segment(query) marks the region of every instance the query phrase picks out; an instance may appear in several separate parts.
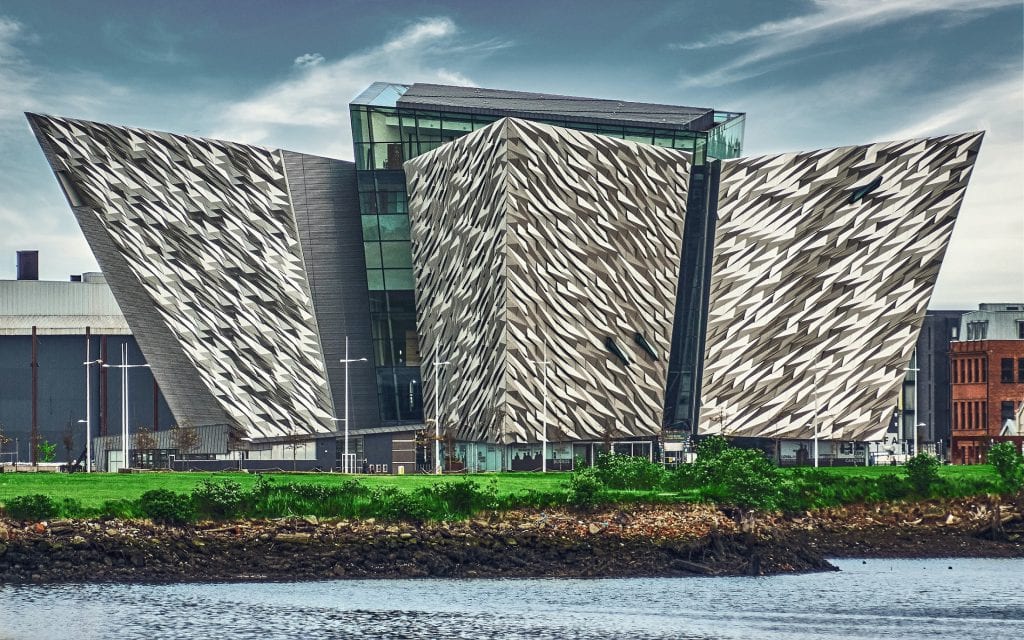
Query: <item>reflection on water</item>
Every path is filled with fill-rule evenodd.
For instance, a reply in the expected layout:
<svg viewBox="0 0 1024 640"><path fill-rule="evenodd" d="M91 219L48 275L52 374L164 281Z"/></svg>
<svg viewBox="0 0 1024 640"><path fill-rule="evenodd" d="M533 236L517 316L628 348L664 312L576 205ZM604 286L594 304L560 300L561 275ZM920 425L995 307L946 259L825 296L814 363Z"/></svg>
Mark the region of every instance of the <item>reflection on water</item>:
<svg viewBox="0 0 1024 640"><path fill-rule="evenodd" d="M669 638L702 639L923 638L993 639L1024 637L1024 560L954 560L836 560L843 572L758 578L704 578L569 580L380 580L255 584L114 585L0 586L0 640L46 639L199 638L474 638Z"/></svg>

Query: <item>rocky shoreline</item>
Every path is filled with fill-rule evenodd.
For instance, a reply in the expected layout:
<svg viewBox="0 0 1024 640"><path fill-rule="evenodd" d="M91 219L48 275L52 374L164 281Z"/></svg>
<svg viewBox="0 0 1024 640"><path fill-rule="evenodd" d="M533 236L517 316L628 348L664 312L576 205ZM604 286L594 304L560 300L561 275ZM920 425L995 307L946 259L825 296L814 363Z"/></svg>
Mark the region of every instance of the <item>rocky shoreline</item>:
<svg viewBox="0 0 1024 640"><path fill-rule="evenodd" d="M1018 508L981 501L961 500L900 505L874 505L825 510L796 517L766 516L743 518L707 505L631 505L590 512L556 509L496 513L462 522L386 523L369 520L320 521L315 518L206 523L191 527L167 527L143 521L98 521L64 520L41 523L0 522L0 583L131 582L283 581L348 578L599 577L768 575L777 573L835 570L826 557L1024 557L1024 521ZM996 532L988 531L995 513L1000 524Z"/></svg>

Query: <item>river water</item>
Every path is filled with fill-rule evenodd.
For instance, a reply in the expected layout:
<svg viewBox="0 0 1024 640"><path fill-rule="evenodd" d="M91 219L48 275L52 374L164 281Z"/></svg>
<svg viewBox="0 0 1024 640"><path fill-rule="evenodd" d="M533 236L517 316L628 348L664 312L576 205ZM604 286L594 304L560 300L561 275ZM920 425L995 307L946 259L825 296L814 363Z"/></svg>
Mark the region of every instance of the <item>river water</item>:
<svg viewBox="0 0 1024 640"><path fill-rule="evenodd" d="M362 580L288 583L14 586L0 587L0 640L219 638L229 639L370 638L506 638L510 639L615 638L748 639L891 638L1024 639L1024 560L932 559L928 560L835 560L842 572L753 578L701 578L570 580Z"/></svg>

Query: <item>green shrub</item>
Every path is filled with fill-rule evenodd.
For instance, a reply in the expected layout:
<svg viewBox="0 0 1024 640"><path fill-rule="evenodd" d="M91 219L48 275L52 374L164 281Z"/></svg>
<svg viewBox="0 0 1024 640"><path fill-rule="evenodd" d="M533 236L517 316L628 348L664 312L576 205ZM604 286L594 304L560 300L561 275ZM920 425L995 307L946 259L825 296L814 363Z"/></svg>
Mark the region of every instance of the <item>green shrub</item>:
<svg viewBox="0 0 1024 640"><path fill-rule="evenodd" d="M666 471L661 465L652 462L645 458L607 453L603 453L598 456L596 464L597 474L602 483L608 488L625 490L651 490L661 487L666 478Z"/></svg>
<svg viewBox="0 0 1024 640"><path fill-rule="evenodd" d="M694 473L700 481L700 493L704 499L721 504L729 504L745 509L755 509L774 510L779 508L782 502L782 477L777 466L765 457L760 450L735 448L727 445L722 446L719 438L711 437L702 442L699 448Z"/></svg>
<svg viewBox="0 0 1024 640"><path fill-rule="evenodd" d="M192 499L188 496L164 489L155 489L146 492L139 498L139 509L144 516L157 523L176 525L181 525L192 521L196 517Z"/></svg>
<svg viewBox="0 0 1024 640"><path fill-rule="evenodd" d="M1003 442L992 446L988 451L987 460L994 468L999 477L1002 491L1009 493L1014 493L1024 488L1024 458L1018 453L1014 444L1010 442Z"/></svg>
<svg viewBox="0 0 1024 640"><path fill-rule="evenodd" d="M405 492L391 486L381 486L372 490L369 496L370 500L369 511L372 516L389 521L407 520L412 521L422 521L430 519L436 512L431 506L422 492L412 493Z"/></svg>
<svg viewBox="0 0 1024 640"><path fill-rule="evenodd" d="M49 496L42 494L33 494L9 498L4 507L6 514L14 520L29 521L41 521L51 519L59 515L60 509L59 504Z"/></svg>
<svg viewBox="0 0 1024 640"><path fill-rule="evenodd" d="M606 499L605 487L601 480L596 467L586 467L573 472L568 483L568 503L576 507L586 509L592 508Z"/></svg>
<svg viewBox="0 0 1024 640"><path fill-rule="evenodd" d="M663 488L670 491L682 491L699 488L701 481L698 470L694 464L681 464L667 474L662 484Z"/></svg>
<svg viewBox="0 0 1024 640"><path fill-rule="evenodd" d="M192 498L196 511L200 516L212 519L228 519L236 517L240 514L246 495L238 482L228 479L217 482L208 479L203 481L193 490Z"/></svg>
<svg viewBox="0 0 1024 640"><path fill-rule="evenodd" d="M99 517L106 519L110 519L114 518L121 519L131 519L139 517L142 515L139 509L139 505L138 501L122 499L116 500L108 500L103 503L99 510Z"/></svg>
<svg viewBox="0 0 1024 640"><path fill-rule="evenodd" d="M481 510L487 510L496 508L498 504L497 495L497 485L493 480L485 487L467 477L457 481L447 481L423 488L421 491L425 498L434 498L446 512L447 516L464 517Z"/></svg>
<svg viewBox="0 0 1024 640"><path fill-rule="evenodd" d="M932 489L940 482L939 473L940 463L937 458L927 453L922 452L917 454L906 463L906 471L908 479L915 493L920 496L925 497L930 496Z"/></svg>

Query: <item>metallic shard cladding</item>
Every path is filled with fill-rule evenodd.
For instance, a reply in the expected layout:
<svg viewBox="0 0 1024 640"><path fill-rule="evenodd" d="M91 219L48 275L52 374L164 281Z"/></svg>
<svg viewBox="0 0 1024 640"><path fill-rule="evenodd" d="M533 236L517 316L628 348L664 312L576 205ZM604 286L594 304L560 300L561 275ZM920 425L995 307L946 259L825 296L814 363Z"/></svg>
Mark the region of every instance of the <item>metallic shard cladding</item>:
<svg viewBox="0 0 1024 640"><path fill-rule="evenodd" d="M958 135L723 161L721 176L702 392L701 432L773 438L811 438L816 417L821 437L842 440L878 440L888 425L982 139L981 132Z"/></svg>
<svg viewBox="0 0 1024 640"><path fill-rule="evenodd" d="M332 431L333 406L281 152L258 147L48 116L30 115L29 119L104 270L112 280L123 311L167 397L173 413L193 421L227 421L240 435L264 437ZM215 404L192 398L198 389ZM165 357L177 365L170 370L160 366ZM206 408L197 415L197 402Z"/></svg>
<svg viewBox="0 0 1024 640"><path fill-rule="evenodd" d="M660 432L667 370L666 357L670 346L690 165L688 153L514 119L503 119L406 163L419 329L422 341L424 405L431 414L436 392L444 425L453 427L456 439L499 443L538 442L544 421L541 361L549 361L548 441L651 436ZM450 362L438 375L439 389L434 387L433 361ZM607 347L611 342L627 359L620 358Z"/></svg>

